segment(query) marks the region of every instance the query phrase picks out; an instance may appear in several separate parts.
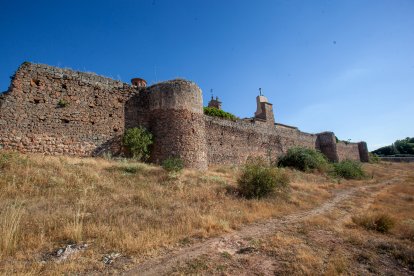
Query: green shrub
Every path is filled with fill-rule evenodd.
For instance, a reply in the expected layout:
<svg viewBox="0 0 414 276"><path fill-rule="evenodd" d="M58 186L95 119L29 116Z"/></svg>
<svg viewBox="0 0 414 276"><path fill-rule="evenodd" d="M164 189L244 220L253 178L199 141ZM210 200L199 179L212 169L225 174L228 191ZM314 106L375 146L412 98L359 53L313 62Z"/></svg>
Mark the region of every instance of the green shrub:
<svg viewBox="0 0 414 276"><path fill-rule="evenodd" d="M162 162L162 166L166 171L170 172L174 172L176 173L181 171L184 167L183 160L177 157L171 157L166 159Z"/></svg>
<svg viewBox="0 0 414 276"><path fill-rule="evenodd" d="M278 165L280 167L291 167L303 171L311 171L316 170L321 172L325 171L329 169L329 164L327 158L323 154L318 151L311 149L300 147L294 147L289 149L285 155L279 158Z"/></svg>
<svg viewBox="0 0 414 276"><path fill-rule="evenodd" d="M334 176L341 177L347 179L362 179L365 175L365 173L360 162L355 161L351 160L345 160L338 163L333 164L333 172Z"/></svg>
<svg viewBox="0 0 414 276"><path fill-rule="evenodd" d="M0 170L5 168L10 165L9 164L12 158L12 155L8 153L0 153Z"/></svg>
<svg viewBox="0 0 414 276"><path fill-rule="evenodd" d="M371 153L369 153L369 163L375 164L380 163L381 159L375 154Z"/></svg>
<svg viewBox="0 0 414 276"><path fill-rule="evenodd" d="M148 159L150 150L150 145L153 144L153 135L144 128L142 127L131 128L126 130L123 139L123 146L128 150L130 155L135 159L140 160L144 160Z"/></svg>
<svg viewBox="0 0 414 276"><path fill-rule="evenodd" d="M289 184L289 180L287 174L282 170L278 168L267 165L262 159L250 159L244 166L240 175L238 179L238 185L240 193L247 198L261 198L270 194L274 192L279 192L283 191L287 188Z"/></svg>
<svg viewBox="0 0 414 276"><path fill-rule="evenodd" d="M352 217L352 221L356 224L368 230L373 230L378 232L385 233L389 232L394 226L395 222L393 218L386 214L363 214L365 215L356 216Z"/></svg>
<svg viewBox="0 0 414 276"><path fill-rule="evenodd" d="M9 169L13 164L26 165L28 164L28 160L27 156L14 152L0 152L0 171L3 170Z"/></svg>
<svg viewBox="0 0 414 276"><path fill-rule="evenodd" d="M127 165L123 165L119 166L119 165L112 166L106 169L109 172L121 172L125 174L136 174L142 171L143 171L143 167L132 164L125 164Z"/></svg>
<svg viewBox="0 0 414 276"><path fill-rule="evenodd" d="M228 112L226 112L222 110L212 107L204 107L204 114L205 114L209 116L218 117L226 119L233 120L233 121L237 119L238 118L234 115Z"/></svg>
<svg viewBox="0 0 414 276"><path fill-rule="evenodd" d="M62 99L59 100L57 105L62 108L63 108L69 105L70 104L66 101Z"/></svg>
<svg viewBox="0 0 414 276"><path fill-rule="evenodd" d="M390 156L400 154L407 154L414 155L414 138L407 137L407 138L401 140L397 140L392 144L388 146L383 147L373 151L372 153L382 156Z"/></svg>

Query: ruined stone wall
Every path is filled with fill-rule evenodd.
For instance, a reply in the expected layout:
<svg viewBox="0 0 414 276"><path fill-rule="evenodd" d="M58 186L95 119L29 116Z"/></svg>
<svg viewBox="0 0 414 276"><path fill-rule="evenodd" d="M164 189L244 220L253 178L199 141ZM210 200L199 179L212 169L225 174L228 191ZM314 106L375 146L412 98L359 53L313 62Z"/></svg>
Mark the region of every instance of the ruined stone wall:
<svg viewBox="0 0 414 276"><path fill-rule="evenodd" d="M339 158L337 150L337 145L335 135L333 132L324 132L317 134L316 147L316 149L323 153L328 159L329 161L334 162L338 162Z"/></svg>
<svg viewBox="0 0 414 276"><path fill-rule="evenodd" d="M155 139L151 160L158 163L169 157L179 157L183 159L186 166L203 169L207 167L203 107L201 91L195 83L182 80L167 81L147 88L139 88L117 81L91 74L62 69L44 65L24 63L16 72L9 90L0 98L0 144L2 148L18 150L22 152L38 152L50 154L65 154L81 156L98 155L108 151L114 154L122 153L121 138L126 128L145 126L154 134Z"/></svg>
<svg viewBox="0 0 414 276"><path fill-rule="evenodd" d="M368 162L368 150L365 142L355 143L346 143L341 141L337 142L334 132L324 132L317 134L316 149L320 150L330 161L335 162L339 162L345 160L355 160L364 162Z"/></svg>
<svg viewBox="0 0 414 276"><path fill-rule="evenodd" d="M121 138L126 128L143 126L153 133L155 139L152 151L151 162L160 163L168 157L180 157L186 166L201 169L207 168L208 164L243 164L249 156L261 156L270 161L274 161L291 147L300 146L319 149L332 161L361 158L361 162L368 158L368 151L365 143L346 145L336 143L334 134L330 132L315 135L301 132L296 128L271 123L259 119L231 121L204 115L201 89L194 83L183 79L164 82L148 87L134 87L124 83L89 73L85 73L43 65L24 63L18 69L7 92L0 96L0 148L19 150L23 152L39 152L49 154L65 154L81 156L99 155L108 151L114 154L122 153Z"/></svg>
<svg viewBox="0 0 414 276"><path fill-rule="evenodd" d="M360 157L359 148L357 143L347 143L340 141L336 144L339 161L348 160L353 160L360 161Z"/></svg>
<svg viewBox="0 0 414 276"><path fill-rule="evenodd" d="M65 154L83 156L97 154L106 148L110 148L114 151L119 150L119 138L124 131L125 122L124 103L137 91L129 85L120 82L92 74L72 71L43 65L23 63L12 78L12 83L8 91L0 97L0 143L4 149L16 149L22 152L41 152L51 154Z"/></svg>
<svg viewBox="0 0 414 276"><path fill-rule="evenodd" d="M366 142L359 142L358 145L360 160L362 162L369 162L369 154L367 144Z"/></svg>
<svg viewBox="0 0 414 276"><path fill-rule="evenodd" d="M316 135L301 132L296 129L281 127L271 127L266 123L243 121L231 121L213 117L205 116L206 133L206 137L208 152L208 160L209 164L243 164L249 156L260 156L271 162L277 160L277 158L286 152L288 148L295 146L301 146L309 148L315 148L316 139Z"/></svg>

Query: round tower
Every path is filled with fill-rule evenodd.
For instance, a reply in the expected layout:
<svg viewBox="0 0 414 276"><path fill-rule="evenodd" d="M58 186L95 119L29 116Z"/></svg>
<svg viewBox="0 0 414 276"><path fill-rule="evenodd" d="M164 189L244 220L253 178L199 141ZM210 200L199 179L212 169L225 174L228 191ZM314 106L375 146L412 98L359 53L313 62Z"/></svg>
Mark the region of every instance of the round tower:
<svg viewBox="0 0 414 276"><path fill-rule="evenodd" d="M185 80L173 80L154 85L146 89L149 98L150 126L151 131L154 135L154 144L151 156L152 161L159 163L170 157L178 157L182 159L186 167L201 169L207 169L207 150L205 134L205 125L203 111L202 93L200 88L195 83Z"/></svg>

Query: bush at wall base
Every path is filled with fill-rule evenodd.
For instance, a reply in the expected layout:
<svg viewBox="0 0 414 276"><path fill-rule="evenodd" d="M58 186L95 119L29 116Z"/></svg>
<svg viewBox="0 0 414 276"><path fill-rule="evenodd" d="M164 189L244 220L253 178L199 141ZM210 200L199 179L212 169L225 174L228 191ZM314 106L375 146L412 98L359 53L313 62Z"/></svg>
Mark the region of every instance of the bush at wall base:
<svg viewBox="0 0 414 276"><path fill-rule="evenodd" d="M123 146L127 149L130 156L137 160L144 161L148 159L150 152L150 147L153 143L153 135L143 127L137 127L131 128L126 130L122 140Z"/></svg>
<svg viewBox="0 0 414 276"><path fill-rule="evenodd" d="M264 160L259 158L249 159L242 169L241 173L238 180L238 184L239 190L242 195L247 198L261 198L266 196L272 193L277 192L288 191L286 189L289 185L289 180L287 174L281 169L277 168L273 166L269 166Z"/></svg>
<svg viewBox="0 0 414 276"><path fill-rule="evenodd" d="M288 149L287 153L279 159L278 164L279 167L291 167L303 171L311 171L316 170L322 172L327 171L330 167L329 163L327 159L323 154L318 151L311 149L300 147L294 147L289 149Z"/></svg>
<svg viewBox="0 0 414 276"><path fill-rule="evenodd" d="M333 166L333 175L337 177L341 177L347 179L361 179L365 177L365 173L360 162L355 161L351 160L345 160L338 163L334 163Z"/></svg>
<svg viewBox="0 0 414 276"><path fill-rule="evenodd" d="M179 173L184 167L183 160L177 157L171 157L166 159L162 162L162 166L166 171L171 172Z"/></svg>

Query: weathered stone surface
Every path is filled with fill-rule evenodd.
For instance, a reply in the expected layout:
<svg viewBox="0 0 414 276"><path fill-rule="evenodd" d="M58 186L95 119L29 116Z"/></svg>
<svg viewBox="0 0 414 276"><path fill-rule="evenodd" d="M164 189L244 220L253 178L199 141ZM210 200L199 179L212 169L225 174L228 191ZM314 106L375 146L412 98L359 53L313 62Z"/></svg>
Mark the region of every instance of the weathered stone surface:
<svg viewBox="0 0 414 276"><path fill-rule="evenodd" d="M1 99L0 119L3 123L0 132L0 143L6 148L18 149L23 152L43 152L53 154L66 154L83 156L97 153L101 145L120 136L124 132L125 119L123 105L129 97L138 91L123 83L91 74L71 71L43 65L24 63L15 74L10 89Z"/></svg>
<svg viewBox="0 0 414 276"><path fill-rule="evenodd" d="M369 158L368 149L366 142L359 142L358 144L358 148L360 157L360 161L363 162L369 162Z"/></svg>
<svg viewBox="0 0 414 276"><path fill-rule="evenodd" d="M334 162L338 162L339 158L337 150L336 140L335 136L333 132L322 132L317 135L316 145L316 149L317 149L323 153L330 161Z"/></svg>
<svg viewBox="0 0 414 276"><path fill-rule="evenodd" d="M236 122L207 116L205 116L208 154L208 158L209 164L239 164L244 163L249 156L260 156L269 161L274 161L281 155L286 152L288 148L295 146L303 146L309 148L315 148L316 135L301 132L297 129L274 126L270 128L268 124L257 121L251 121L241 120Z"/></svg>
<svg viewBox="0 0 414 276"><path fill-rule="evenodd" d="M337 143L337 149L339 160L339 161L346 160L352 160L361 161L361 159L359 151L359 145L356 143L346 143L341 141Z"/></svg>
<svg viewBox="0 0 414 276"><path fill-rule="evenodd" d="M367 162L368 154L366 143L353 144L336 143L333 133L329 132L315 135L301 132L296 128L274 123L272 105L264 102L261 107L263 118L258 117L251 120L230 121L203 115L202 91L195 83L184 80L176 80L164 82L148 87L132 86L118 81L88 73L79 72L39 64L23 63L14 76L9 90L0 96L0 148L17 150L23 152L39 152L49 154L61 154L83 156L98 155L109 151L113 154L122 153L121 138L125 129L137 126L145 126L154 134L155 138L151 160L158 163L169 157L181 157L186 166L201 169L207 168L208 164L241 164L250 156L261 156L273 161L293 146L302 146L321 150L330 160L355 159Z"/></svg>

